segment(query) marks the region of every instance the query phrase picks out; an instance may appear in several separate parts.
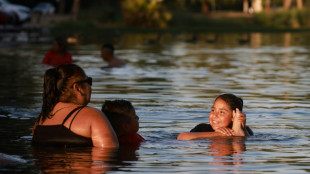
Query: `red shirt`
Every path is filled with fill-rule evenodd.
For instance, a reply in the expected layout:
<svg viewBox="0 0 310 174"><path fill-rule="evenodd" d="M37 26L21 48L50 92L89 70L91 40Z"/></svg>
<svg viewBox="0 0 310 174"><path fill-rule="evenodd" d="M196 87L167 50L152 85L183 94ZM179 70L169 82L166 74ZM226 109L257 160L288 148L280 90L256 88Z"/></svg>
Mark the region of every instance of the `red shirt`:
<svg viewBox="0 0 310 174"><path fill-rule="evenodd" d="M146 140L143 137L137 133L133 133L131 134L130 134L118 137L119 143L122 144L138 144Z"/></svg>
<svg viewBox="0 0 310 174"><path fill-rule="evenodd" d="M59 53L51 50L49 50L46 54L43 60L42 59L42 64L46 64L56 67L62 64L71 64L72 62L72 57L71 53L68 52L63 54L62 57L59 57Z"/></svg>

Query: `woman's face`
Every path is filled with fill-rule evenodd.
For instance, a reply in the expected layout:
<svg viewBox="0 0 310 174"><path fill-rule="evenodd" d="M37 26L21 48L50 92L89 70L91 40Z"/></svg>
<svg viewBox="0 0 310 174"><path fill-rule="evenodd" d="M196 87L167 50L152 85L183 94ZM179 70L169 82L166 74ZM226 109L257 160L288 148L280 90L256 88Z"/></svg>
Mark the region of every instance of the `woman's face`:
<svg viewBox="0 0 310 174"><path fill-rule="evenodd" d="M127 125L127 133L134 133L138 132L139 128L139 118L136 114L135 110L133 108L132 110L129 115L129 116L131 119L131 120Z"/></svg>
<svg viewBox="0 0 310 174"><path fill-rule="evenodd" d="M231 127L232 121L232 111L229 106L225 101L220 98L216 100L213 105L211 111L209 115L209 121L213 129L215 130L219 128L227 128Z"/></svg>
<svg viewBox="0 0 310 174"><path fill-rule="evenodd" d="M85 103L84 101L85 105L89 103L91 98L91 86L87 83L84 84L85 88L84 86L85 90L85 95L84 99Z"/></svg>
<svg viewBox="0 0 310 174"><path fill-rule="evenodd" d="M52 49L56 52L58 52L60 49L60 47L57 41L53 41L53 45Z"/></svg>
<svg viewBox="0 0 310 174"><path fill-rule="evenodd" d="M110 54L111 54L109 50L105 48L104 47L101 51L101 56L105 61L109 61Z"/></svg>

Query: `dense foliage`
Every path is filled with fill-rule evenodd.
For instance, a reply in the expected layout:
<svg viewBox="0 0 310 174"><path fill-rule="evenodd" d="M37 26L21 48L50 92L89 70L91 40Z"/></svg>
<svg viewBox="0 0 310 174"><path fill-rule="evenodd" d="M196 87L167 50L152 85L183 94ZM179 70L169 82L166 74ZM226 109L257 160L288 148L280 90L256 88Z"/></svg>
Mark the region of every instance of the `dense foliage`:
<svg viewBox="0 0 310 174"><path fill-rule="evenodd" d="M146 27L151 27L164 28L167 26L168 22L171 18L171 13L165 10L160 0L123 0L121 4L123 16L127 24L131 26Z"/></svg>

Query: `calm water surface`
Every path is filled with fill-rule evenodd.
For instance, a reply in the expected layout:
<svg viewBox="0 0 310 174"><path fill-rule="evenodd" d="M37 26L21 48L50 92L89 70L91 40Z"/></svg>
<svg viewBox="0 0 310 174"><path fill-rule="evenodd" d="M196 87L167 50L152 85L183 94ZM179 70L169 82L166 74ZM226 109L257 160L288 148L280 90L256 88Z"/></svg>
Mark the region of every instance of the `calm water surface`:
<svg viewBox="0 0 310 174"><path fill-rule="evenodd" d="M192 36L190 34L176 35L165 34L159 44L145 44L146 39L156 38L155 34L134 34L122 35L116 45L116 55L126 60L129 64L123 69L101 69L105 64L99 57L100 44L71 45L70 49L75 63L83 67L87 74L94 78L92 97L89 105L99 109L106 99L127 99L133 103L140 118L140 133L147 141L138 148L128 147L116 151L97 148L32 148L31 143L31 129L36 117L40 112L43 77L44 71L48 68L40 63L51 43L27 43L21 44L1 43L0 56L1 79L0 84L0 129L1 133L0 154L0 173L56 173L83 173L87 172L110 173L261 173L310 173L310 117L310 48L309 33L288 33L268 34L252 33L250 43L241 45L236 41L244 35L232 34L221 34L217 43L206 43L205 39L215 37L211 34L198 34L198 42L188 43L182 42ZM176 136L181 132L188 131L199 123L208 122L208 114L215 97L223 93L233 93L243 98L245 103L244 111L247 115L247 125L254 129L255 136L248 138L218 138L190 141L177 141Z"/></svg>

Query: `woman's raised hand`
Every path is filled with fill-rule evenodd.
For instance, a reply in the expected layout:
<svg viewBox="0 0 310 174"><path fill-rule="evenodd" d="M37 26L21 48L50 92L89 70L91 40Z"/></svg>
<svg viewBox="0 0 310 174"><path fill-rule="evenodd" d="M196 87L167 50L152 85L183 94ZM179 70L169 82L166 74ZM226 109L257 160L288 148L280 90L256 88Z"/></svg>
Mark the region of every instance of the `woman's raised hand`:
<svg viewBox="0 0 310 174"><path fill-rule="evenodd" d="M237 107L236 110L233 111L233 122L241 123L242 128L245 128L246 120L246 114L242 113Z"/></svg>
<svg viewBox="0 0 310 174"><path fill-rule="evenodd" d="M242 113L237 107L237 109L233 111L233 123L232 130L234 131L234 135L237 136L245 136L245 130L246 118L246 114Z"/></svg>

